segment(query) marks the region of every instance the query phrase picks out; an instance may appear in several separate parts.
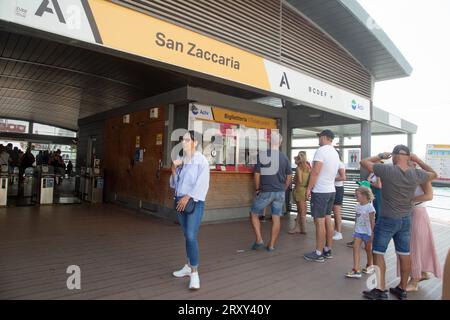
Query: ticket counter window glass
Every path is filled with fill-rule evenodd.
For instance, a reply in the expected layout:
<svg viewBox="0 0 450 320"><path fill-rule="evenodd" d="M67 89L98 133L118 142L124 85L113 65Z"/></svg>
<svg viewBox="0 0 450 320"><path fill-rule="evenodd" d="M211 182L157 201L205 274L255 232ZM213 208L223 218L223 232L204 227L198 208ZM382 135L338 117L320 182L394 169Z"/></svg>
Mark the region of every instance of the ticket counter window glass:
<svg viewBox="0 0 450 320"><path fill-rule="evenodd" d="M189 129L203 132L203 141L202 150L209 163L212 170L227 171L252 172L257 160L258 151L264 151L270 148L270 135L271 129L257 127L266 124L272 128L276 128L276 121L273 119L259 117L231 111L219 108L197 105L190 110ZM228 120L231 122L219 121L216 120Z"/></svg>
<svg viewBox="0 0 450 320"><path fill-rule="evenodd" d="M250 128L243 126L225 123L216 123L203 121L202 124L204 132L202 150L210 165L211 169L223 171L229 171L252 172L253 167L256 163L259 150L267 150L270 145L270 130Z"/></svg>

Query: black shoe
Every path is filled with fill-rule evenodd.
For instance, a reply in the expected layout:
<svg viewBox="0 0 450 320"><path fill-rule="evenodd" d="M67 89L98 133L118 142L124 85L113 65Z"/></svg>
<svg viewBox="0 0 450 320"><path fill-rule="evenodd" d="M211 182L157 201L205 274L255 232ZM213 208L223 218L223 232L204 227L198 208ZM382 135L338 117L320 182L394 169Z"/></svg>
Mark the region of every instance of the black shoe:
<svg viewBox="0 0 450 320"><path fill-rule="evenodd" d="M260 216L259 218L260 222L266 222L266 220L264 216Z"/></svg>
<svg viewBox="0 0 450 320"><path fill-rule="evenodd" d="M332 253L332 251L330 250L327 251L323 250L323 254L324 258L328 259L332 259L333 258Z"/></svg>
<svg viewBox="0 0 450 320"><path fill-rule="evenodd" d="M386 292L378 289L376 288L369 291L363 291L363 296L368 299L373 300L388 300L388 296Z"/></svg>
<svg viewBox="0 0 450 320"><path fill-rule="evenodd" d="M355 241L350 241L352 242L347 242L346 245L348 247L353 248L354 242Z"/></svg>
<svg viewBox="0 0 450 320"><path fill-rule="evenodd" d="M406 300L407 298L407 291L402 289L398 286L394 288L390 288L390 293L397 297L400 300Z"/></svg>

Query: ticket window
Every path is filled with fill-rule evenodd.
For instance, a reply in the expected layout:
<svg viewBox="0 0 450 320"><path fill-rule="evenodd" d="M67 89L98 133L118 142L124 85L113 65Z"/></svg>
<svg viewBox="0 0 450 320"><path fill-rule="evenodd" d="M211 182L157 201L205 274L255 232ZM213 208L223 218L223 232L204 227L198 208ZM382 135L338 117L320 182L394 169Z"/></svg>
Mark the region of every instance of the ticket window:
<svg viewBox="0 0 450 320"><path fill-rule="evenodd" d="M270 129L259 129L251 128L256 135L248 135L244 134L245 130L249 129L244 126L240 126L241 132L240 130L238 153L238 170L246 172L252 171L255 164L256 164L258 152L268 150L270 146Z"/></svg>
<svg viewBox="0 0 450 320"><path fill-rule="evenodd" d="M203 153L209 162L211 169L223 171L229 171L252 172L254 164L256 164L258 152L261 150L267 150L270 145L270 129L259 129L249 128L252 130L248 131L246 126L213 122L204 122L203 127L205 130L203 146ZM248 134L250 131L252 134Z"/></svg>
<svg viewBox="0 0 450 320"><path fill-rule="evenodd" d="M203 128L205 131L203 145L203 153L210 165L211 169L224 170L232 170L236 164L236 145L237 137L235 132L238 127L239 126L230 124L213 122L205 122L203 124Z"/></svg>
<svg viewBox="0 0 450 320"><path fill-rule="evenodd" d="M270 146L270 128L276 129L277 124L275 119L262 117L217 107L191 103L189 110L189 122L188 126L190 130L195 130L203 134L203 141L202 150L209 163L212 170L229 171L252 172L257 159L258 152L267 150Z"/></svg>

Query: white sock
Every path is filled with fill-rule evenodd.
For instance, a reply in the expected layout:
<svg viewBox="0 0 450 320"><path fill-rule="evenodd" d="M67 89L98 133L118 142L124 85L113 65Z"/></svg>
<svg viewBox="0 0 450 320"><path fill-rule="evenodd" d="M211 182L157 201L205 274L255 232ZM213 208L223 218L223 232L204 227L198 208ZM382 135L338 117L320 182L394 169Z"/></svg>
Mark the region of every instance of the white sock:
<svg viewBox="0 0 450 320"><path fill-rule="evenodd" d="M328 252L328 251L332 250L328 247L326 246L324 247L324 251Z"/></svg>
<svg viewBox="0 0 450 320"><path fill-rule="evenodd" d="M319 256L323 255L322 254L322 252L321 252L317 250L316 249L316 254Z"/></svg>

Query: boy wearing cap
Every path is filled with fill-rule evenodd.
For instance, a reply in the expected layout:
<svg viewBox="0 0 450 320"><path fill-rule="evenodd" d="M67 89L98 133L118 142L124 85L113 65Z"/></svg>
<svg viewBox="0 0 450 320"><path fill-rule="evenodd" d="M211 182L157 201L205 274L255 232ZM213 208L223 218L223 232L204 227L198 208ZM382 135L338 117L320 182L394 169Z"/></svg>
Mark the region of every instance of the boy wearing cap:
<svg viewBox="0 0 450 320"><path fill-rule="evenodd" d="M436 172L415 155L410 153L409 148L403 145L397 145L394 149L392 153L381 153L376 156L365 159L360 162L361 166L383 180L381 214L375 224L373 246L374 262L380 269L379 287L369 291L364 291L363 295L367 298L375 300L380 300L387 299L387 295L385 291L385 276L386 268L384 259L384 255L391 239L394 239L395 249L400 261L401 277L400 284L395 288L390 289L391 293L400 299L406 299L407 295L405 291L410 273L410 237L412 204L415 194L416 187L437 177ZM416 162L423 170L411 168L408 163L410 160ZM387 164L375 163L381 160L388 159L392 157L393 164Z"/></svg>
<svg viewBox="0 0 450 320"><path fill-rule="evenodd" d="M335 186L335 179L338 172L340 160L338 154L332 145L334 134L331 130L324 130L318 135L320 148L315 152L310 178L306 192L307 199L310 198L311 214L314 219L316 230L316 247L314 251L304 254L304 258L309 261L320 262L325 262L324 258L331 259L333 255L331 251L334 232L334 228L331 219L331 215L336 191Z"/></svg>

